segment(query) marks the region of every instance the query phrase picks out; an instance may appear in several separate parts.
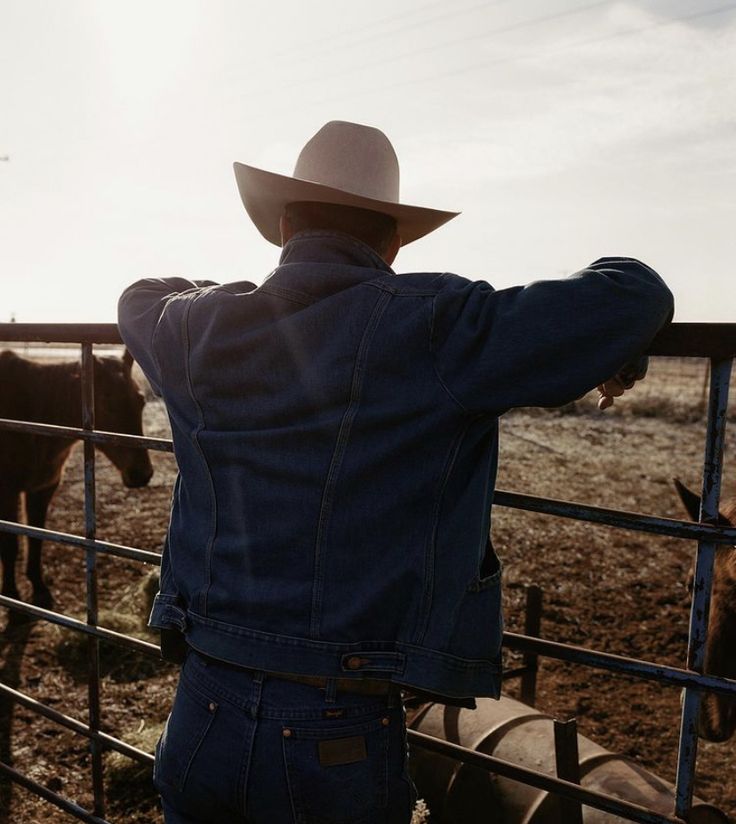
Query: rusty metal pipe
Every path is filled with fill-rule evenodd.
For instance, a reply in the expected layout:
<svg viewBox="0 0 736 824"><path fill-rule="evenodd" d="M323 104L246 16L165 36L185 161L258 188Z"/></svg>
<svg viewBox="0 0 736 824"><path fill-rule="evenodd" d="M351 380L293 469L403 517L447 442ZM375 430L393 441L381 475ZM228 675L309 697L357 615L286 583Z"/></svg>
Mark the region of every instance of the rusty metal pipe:
<svg viewBox="0 0 736 824"><path fill-rule="evenodd" d="M58 711L27 695L0 682L0 694L4 694L10 699L74 732L89 738L94 736L105 748L118 752L147 766L152 766L154 761L153 755L99 730L91 731L88 726L74 718Z"/></svg>
<svg viewBox="0 0 736 824"><path fill-rule="evenodd" d="M718 360L712 359L710 374L710 385L700 518L701 522L715 523L718 519L729 389L732 367L732 359ZM704 665L716 546L714 542L700 540L696 552L688 643L687 666L702 673ZM676 811L681 817L686 817L693 791L698 742L698 719L702 694L698 690L686 689L683 703L678 754Z"/></svg>
<svg viewBox="0 0 736 824"><path fill-rule="evenodd" d="M4 342L87 343L121 344L122 340L116 324L108 323L95 324L91 323L0 323L0 340Z"/></svg>
<svg viewBox="0 0 736 824"><path fill-rule="evenodd" d="M91 625L74 618L15 599L0 594L0 606L9 608L28 615L45 620L60 626L76 631L135 650L151 657L160 658L160 646L102 627Z"/></svg>
<svg viewBox="0 0 736 824"><path fill-rule="evenodd" d="M724 694L736 695L736 679L699 673L694 671L604 652L569 644L504 632L503 643L505 648L517 651L534 651L547 657L633 676L641 679L662 682L681 687L701 688Z"/></svg>
<svg viewBox="0 0 736 824"><path fill-rule="evenodd" d="M138 561L157 566L161 565L161 557L159 553L116 544L96 539L89 539L76 535L38 527L32 527L16 522L0 520L0 531L18 535L24 535L46 541L51 541L65 545L95 550L106 554Z"/></svg>
<svg viewBox="0 0 736 824"><path fill-rule="evenodd" d="M21 433L88 441L95 443L108 443L121 446L166 452L173 452L173 441L166 439L107 432L100 430L92 430L35 422L31 422L0 418L0 429Z"/></svg>
<svg viewBox="0 0 736 824"><path fill-rule="evenodd" d="M708 524L685 521L605 508L574 502L551 499L499 490L495 490L493 504L507 507L600 524L606 526L681 538L706 540L715 543L732 544L736 542L736 527L724 527Z"/></svg>
<svg viewBox="0 0 736 824"><path fill-rule="evenodd" d="M0 760L0 773L4 773L13 781L24 787L31 792L39 796L75 818L92 824L111 824L106 819L96 816L75 803L53 792L46 787L14 769Z"/></svg>
<svg viewBox="0 0 736 824"><path fill-rule="evenodd" d="M736 323L676 323L669 325L659 332L649 348L648 354L655 356L726 358L736 356ZM33 323L0 323L0 342L85 342L113 344L122 343L117 326L113 324Z"/></svg>

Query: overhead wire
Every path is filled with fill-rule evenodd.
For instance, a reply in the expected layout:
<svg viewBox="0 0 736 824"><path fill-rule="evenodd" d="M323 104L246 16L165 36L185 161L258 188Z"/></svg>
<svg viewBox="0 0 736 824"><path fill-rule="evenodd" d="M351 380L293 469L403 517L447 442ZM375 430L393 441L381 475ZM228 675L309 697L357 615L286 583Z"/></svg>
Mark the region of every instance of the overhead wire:
<svg viewBox="0 0 736 824"><path fill-rule="evenodd" d="M583 40L570 42L546 51L523 55L503 57L479 62L453 70L372 88L360 94L372 94L444 79L469 73L481 69L500 64L542 59L574 49L622 37L635 35L646 31L696 19L722 14L736 9L736 1L728 4L711 9L678 16L622 31ZM331 102L349 97L354 98L355 94L343 95L313 101L317 103Z"/></svg>
<svg viewBox="0 0 736 824"><path fill-rule="evenodd" d="M393 36L439 21L460 17L493 7L512 2L512 0L484 0L470 6L455 8L438 15L423 18L384 32L375 32L364 37L351 38L346 41L335 42L334 36L328 39L331 47L320 50L320 55L352 48L389 36ZM297 62L314 59L313 43L310 43L310 50L297 56ZM418 10L441 6L447 7L447 0L442 0L438 3L434 2L418 8ZM385 20L397 19L408 15L406 13ZM289 52L281 54L285 56Z"/></svg>
<svg viewBox="0 0 736 824"><path fill-rule="evenodd" d="M595 2L527 19L456 39L426 46L407 52L400 53L377 62L363 64L340 72L340 78L361 72L378 65L383 66L449 46L460 45L473 41L483 39L495 34L503 34L578 14L610 4L613 0L595 0ZM306 78L299 78L298 83L305 84L319 83L331 78L323 74Z"/></svg>
<svg viewBox="0 0 736 824"><path fill-rule="evenodd" d="M433 0L432 2L421 4L405 11L362 24L364 28L373 28L388 24L405 18L410 17L429 9L447 5L447 0ZM310 46L315 46L327 42L332 42L335 37L339 37L344 34L348 34L354 30L354 26L349 28L345 28L324 36L315 40L310 40ZM276 57L283 55L290 54L290 49L280 53L274 53Z"/></svg>

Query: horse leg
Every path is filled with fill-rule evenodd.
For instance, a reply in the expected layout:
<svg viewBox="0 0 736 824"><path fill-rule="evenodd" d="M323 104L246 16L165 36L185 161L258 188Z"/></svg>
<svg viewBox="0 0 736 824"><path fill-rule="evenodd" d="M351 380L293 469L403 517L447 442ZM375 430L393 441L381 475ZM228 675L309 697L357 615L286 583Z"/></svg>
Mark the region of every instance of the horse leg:
<svg viewBox="0 0 736 824"><path fill-rule="evenodd" d="M2 594L19 600L19 595L16 584L15 571L15 566L18 550L18 540L16 535L0 531L0 558L2 562ZM19 503L19 493L13 492L7 492L3 490L0 494L0 518L9 521L18 521Z"/></svg>
<svg viewBox="0 0 736 824"><path fill-rule="evenodd" d="M33 587L32 603L47 609L53 608L53 597L43 579L41 564L42 541L37 538L29 537L26 574ZM49 504L59 484L54 484L41 490L26 493L26 511L29 525L40 528L44 528Z"/></svg>
<svg viewBox="0 0 736 824"><path fill-rule="evenodd" d="M15 568L18 551L18 537L12 533L0 532L0 558L2 562L2 595L15 599L20 601L20 596L17 589L15 573ZM1 491L0 496L0 519L18 522L20 493ZM8 614L8 627L16 627L28 621L25 614L11 609Z"/></svg>

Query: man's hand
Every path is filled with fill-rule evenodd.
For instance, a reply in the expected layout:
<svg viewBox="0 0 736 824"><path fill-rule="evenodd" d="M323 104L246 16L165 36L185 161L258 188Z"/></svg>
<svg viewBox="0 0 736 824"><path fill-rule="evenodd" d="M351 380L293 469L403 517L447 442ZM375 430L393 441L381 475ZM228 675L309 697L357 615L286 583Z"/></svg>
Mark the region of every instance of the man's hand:
<svg viewBox="0 0 736 824"><path fill-rule="evenodd" d="M612 378L597 386L599 394L598 405L599 410L603 411L614 404L614 399L623 395L625 391L631 389L637 381L644 379L648 369L648 359L645 355L627 364Z"/></svg>
<svg viewBox="0 0 736 824"><path fill-rule="evenodd" d="M614 377L609 380L597 386L597 390L599 393L598 406L599 410L603 411L614 404L614 398L622 396L626 390L631 388L635 384L624 385L618 377Z"/></svg>

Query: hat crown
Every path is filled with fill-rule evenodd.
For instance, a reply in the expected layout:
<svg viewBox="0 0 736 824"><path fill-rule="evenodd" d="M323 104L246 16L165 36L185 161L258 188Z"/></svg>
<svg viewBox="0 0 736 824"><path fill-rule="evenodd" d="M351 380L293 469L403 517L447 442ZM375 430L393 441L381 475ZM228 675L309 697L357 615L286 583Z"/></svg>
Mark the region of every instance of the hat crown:
<svg viewBox="0 0 736 824"><path fill-rule="evenodd" d="M300 153L295 166L294 177L377 200L399 203L399 166L396 154L390 142L384 133L373 127L342 121L329 121L309 140Z"/></svg>

